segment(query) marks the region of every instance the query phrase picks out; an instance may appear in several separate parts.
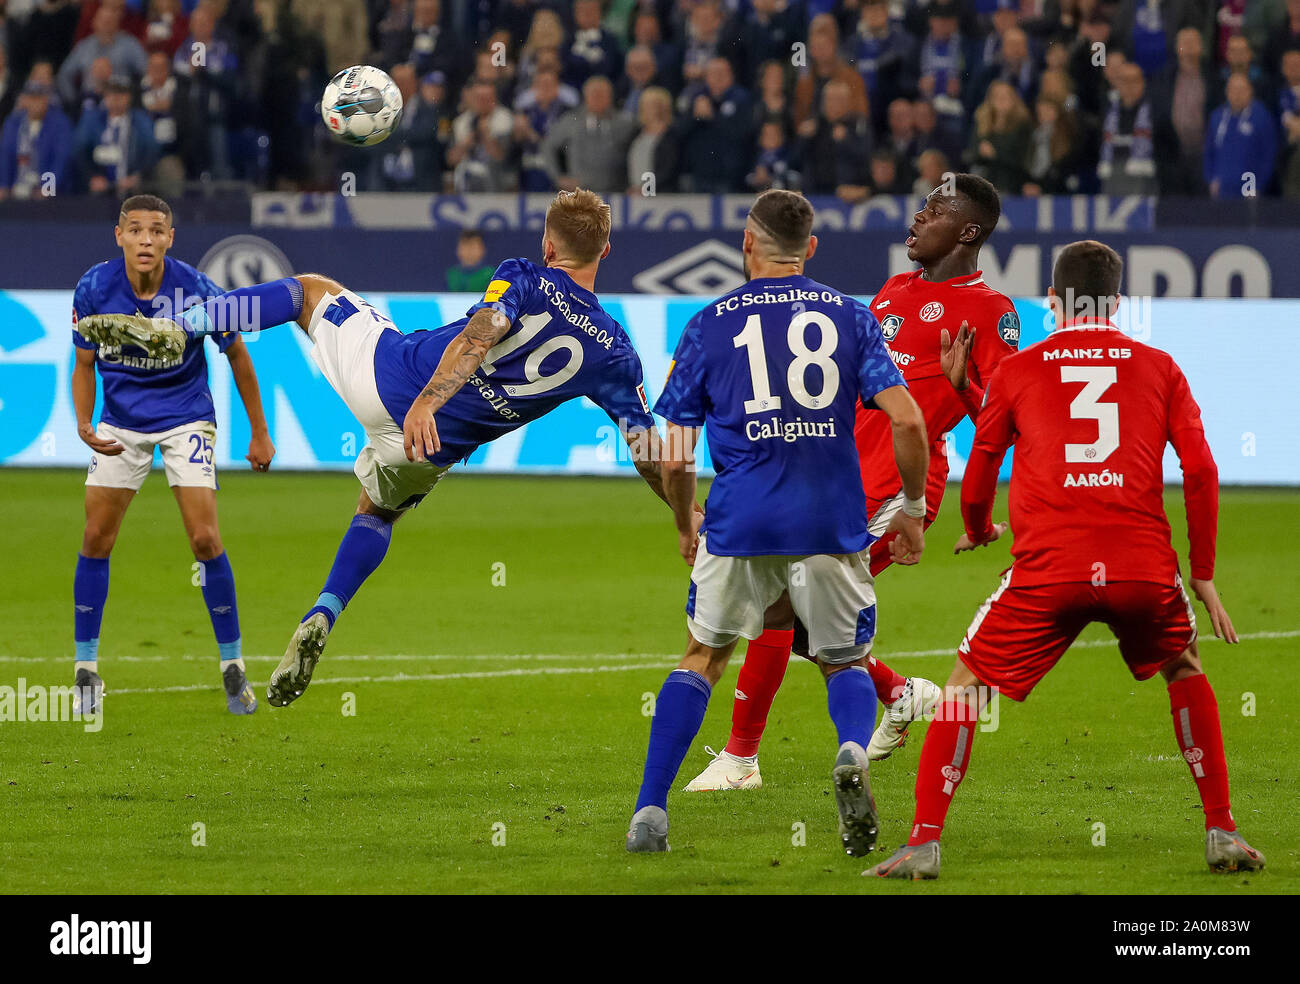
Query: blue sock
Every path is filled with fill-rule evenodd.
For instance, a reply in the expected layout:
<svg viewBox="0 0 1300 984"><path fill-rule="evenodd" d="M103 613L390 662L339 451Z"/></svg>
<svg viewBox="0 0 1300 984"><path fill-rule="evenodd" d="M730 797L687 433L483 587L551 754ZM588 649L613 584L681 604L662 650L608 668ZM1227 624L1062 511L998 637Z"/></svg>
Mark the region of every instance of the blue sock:
<svg viewBox="0 0 1300 984"><path fill-rule="evenodd" d="M671 672L659 692L656 702L642 784L636 804L636 811L647 805L654 805L665 809L668 793L679 771L685 756L703 721L711 693L711 686L703 676L693 671L678 669Z"/></svg>
<svg viewBox="0 0 1300 984"><path fill-rule="evenodd" d="M828 708L841 745L849 741L857 742L865 750L869 744L875 725L876 697L875 687L867 670L859 666L851 666L827 677Z"/></svg>
<svg viewBox="0 0 1300 984"><path fill-rule="evenodd" d="M220 660L224 662L241 657L241 641L234 579L227 553L223 553L207 561L200 561L204 569L202 592L210 617L219 650Z"/></svg>
<svg viewBox="0 0 1300 984"><path fill-rule="evenodd" d="M285 278L277 281L259 284L226 292L184 312L182 321L194 336L234 331L252 332L294 321L299 317L303 306L303 287L296 278Z"/></svg>
<svg viewBox="0 0 1300 984"><path fill-rule="evenodd" d="M109 585L109 558L89 558L79 554L74 577L74 637L77 661L96 661L101 623Z"/></svg>
<svg viewBox="0 0 1300 984"><path fill-rule="evenodd" d="M391 537L392 523L374 515L358 514L353 519L339 546L334 563L315 606L304 616L304 620L317 612L325 613L332 627L339 615L367 577L377 569L386 554Z"/></svg>

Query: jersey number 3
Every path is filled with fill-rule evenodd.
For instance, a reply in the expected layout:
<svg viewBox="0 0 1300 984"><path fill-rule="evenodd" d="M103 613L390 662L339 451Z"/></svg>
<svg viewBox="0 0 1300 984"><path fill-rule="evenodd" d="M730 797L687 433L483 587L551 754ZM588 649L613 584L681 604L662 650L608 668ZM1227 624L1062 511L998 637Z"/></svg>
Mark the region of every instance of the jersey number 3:
<svg viewBox="0 0 1300 984"><path fill-rule="evenodd" d="M796 402L810 409L825 408L833 402L838 391L840 378L838 365L832 360L839 340L837 327L830 317L820 312L806 311L796 315L790 322L787 331L787 343L794 358L787 371L787 388ZM747 317L743 330L732 339L735 348L746 348L754 398L744 401L744 412L748 415L782 408L782 398L772 394L760 317L757 313ZM807 369L814 364L820 369L822 382L820 391L811 394L807 387ZM820 343L816 350L808 349L806 331L809 324L814 324L820 329Z"/></svg>
<svg viewBox="0 0 1300 984"><path fill-rule="evenodd" d="M1099 402L1099 397L1118 379L1115 366L1060 366L1062 383L1081 382L1086 383L1070 405L1070 416L1074 419L1096 419L1098 428L1098 438L1094 444L1065 443L1066 463L1102 463L1119 447L1119 408L1116 402Z"/></svg>

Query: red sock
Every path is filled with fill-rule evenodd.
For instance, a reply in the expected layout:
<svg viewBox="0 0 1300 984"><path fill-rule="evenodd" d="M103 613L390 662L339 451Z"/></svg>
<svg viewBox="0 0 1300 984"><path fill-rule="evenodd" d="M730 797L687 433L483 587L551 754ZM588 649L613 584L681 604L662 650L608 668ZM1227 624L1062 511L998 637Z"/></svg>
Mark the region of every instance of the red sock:
<svg viewBox="0 0 1300 984"><path fill-rule="evenodd" d="M888 706L898 699L906 683L906 678L900 675L888 666L873 656L870 656L866 667L875 687L878 697L882 703Z"/></svg>
<svg viewBox="0 0 1300 984"><path fill-rule="evenodd" d="M759 638L750 642L738 676L732 718L732 729L725 751L737 756L746 757L756 755L766 724L769 711L786 672L792 650L793 630L766 630Z"/></svg>
<svg viewBox="0 0 1300 984"><path fill-rule="evenodd" d="M971 753L971 747L978 719L973 709L963 702L945 701L939 706L935 717L928 727L919 760L915 789L916 803L914 823L908 844L912 846L937 839L941 834L951 802L957 787L966 773Z"/></svg>
<svg viewBox="0 0 1300 984"><path fill-rule="evenodd" d="M1218 827L1230 832L1237 830L1230 809L1228 775L1216 698L1206 676L1202 673L1167 684L1177 742L1190 768L1203 805L1206 828Z"/></svg>

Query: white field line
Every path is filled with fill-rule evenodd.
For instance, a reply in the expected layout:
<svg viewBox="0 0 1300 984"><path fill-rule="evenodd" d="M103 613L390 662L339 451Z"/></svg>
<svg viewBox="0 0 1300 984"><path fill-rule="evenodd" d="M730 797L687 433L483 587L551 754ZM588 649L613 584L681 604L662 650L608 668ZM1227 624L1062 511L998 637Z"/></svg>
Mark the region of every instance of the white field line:
<svg viewBox="0 0 1300 984"><path fill-rule="evenodd" d="M548 675L589 674L665 668L680 659L676 654L508 654L477 656L460 656L445 654L423 656L409 655L354 654L329 657L331 661L453 660L654 660L649 662L560 667L553 666L430 674L397 674L374 676L324 677L314 679L317 684L338 684L434 681ZM152 688L106 688L106 694L146 694L191 692L221 690L217 685L194 684ZM955 654L953 647L896 652L881 655L887 661L908 658L930 657ZM1241 640L1262 640L1300 637L1300 629L1240 634ZM1113 639L1076 642L1072 648L1105 648L1117 645ZM0 662L53 662L56 657L0 657ZM116 657L125 661L161 661L170 657L150 656L146 657ZM249 656L245 660L278 662L279 656ZM1218 642L1213 636L1202 637L1201 642ZM801 657L792 656L791 661L801 661ZM185 655L184 659L197 660Z"/></svg>

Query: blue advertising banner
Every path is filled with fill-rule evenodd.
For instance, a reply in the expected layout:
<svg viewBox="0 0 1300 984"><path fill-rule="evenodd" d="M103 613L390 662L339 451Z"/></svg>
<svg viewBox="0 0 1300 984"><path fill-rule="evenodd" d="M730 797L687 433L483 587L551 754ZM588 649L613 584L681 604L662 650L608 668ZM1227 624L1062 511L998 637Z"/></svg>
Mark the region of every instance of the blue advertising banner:
<svg viewBox="0 0 1300 984"><path fill-rule="evenodd" d="M1300 315L1300 301L1147 300L1124 302L1120 325L1135 337L1170 352L1181 365L1202 408L1207 434L1224 483L1300 485L1300 397L1287 359L1258 354L1287 351ZM85 467L90 452L77 436L71 401L71 291L0 291L0 465ZM248 337L277 454L275 467L285 469L350 469L366 437L309 356L309 341L297 328L281 327ZM633 474L624 444L606 415L586 400L567 403L548 416L478 451L465 468L472 471L515 473ZM601 303L626 327L644 362L647 393L653 403L667 374L671 354L687 320L710 298L604 295ZM250 431L228 368L213 346L209 348L210 377L218 423L217 465L242 468ZM368 298L406 332L455 321L477 297L461 294L374 293ZM1042 299L1017 300L1024 347L1046 337L1050 323ZM961 475L974 428L967 420L949 438L953 478ZM1166 479L1181 479L1172 452L1166 458Z"/></svg>

